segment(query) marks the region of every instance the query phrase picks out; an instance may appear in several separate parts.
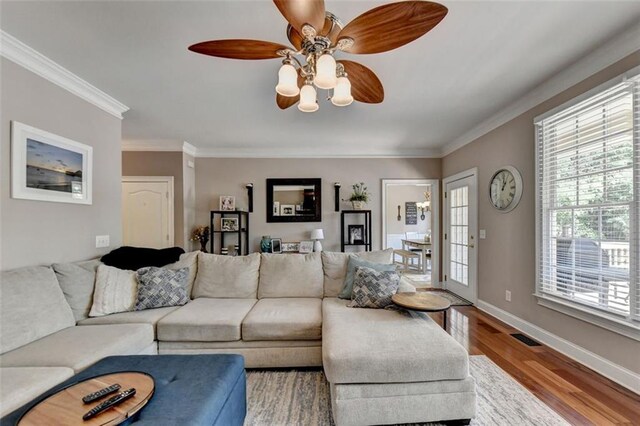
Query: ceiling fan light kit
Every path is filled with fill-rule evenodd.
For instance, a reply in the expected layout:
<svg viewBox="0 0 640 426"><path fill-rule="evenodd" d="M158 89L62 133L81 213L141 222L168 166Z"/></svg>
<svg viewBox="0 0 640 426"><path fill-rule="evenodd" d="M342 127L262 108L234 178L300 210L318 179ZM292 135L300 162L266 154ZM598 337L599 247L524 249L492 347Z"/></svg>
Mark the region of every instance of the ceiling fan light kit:
<svg viewBox="0 0 640 426"><path fill-rule="evenodd" d="M384 88L375 73L363 65L352 61L335 59L334 54L340 52L359 54L381 53L398 48L422 36L435 27L447 15L447 8L437 3L417 0L386 4L367 11L344 26L336 16L326 11L323 0L274 0L275 5L289 23L286 34L294 48L270 42L255 40L218 40L198 43L190 46L189 50L206 55L234 59L261 59L284 58L278 73L278 82L276 86L276 103L283 110L297 103L301 112L314 112L319 109L316 87L325 90L332 90L331 103L339 107L349 106L354 100L364 103L381 103L384 98Z"/></svg>

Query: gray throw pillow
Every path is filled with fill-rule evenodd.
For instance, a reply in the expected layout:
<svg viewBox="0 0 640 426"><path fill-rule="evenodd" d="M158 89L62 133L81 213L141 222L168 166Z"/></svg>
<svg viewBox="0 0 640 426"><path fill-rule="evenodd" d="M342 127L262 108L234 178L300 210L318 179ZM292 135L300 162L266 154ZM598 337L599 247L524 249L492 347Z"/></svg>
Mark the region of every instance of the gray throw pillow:
<svg viewBox="0 0 640 426"><path fill-rule="evenodd" d="M394 271L377 271L371 268L363 267L356 267L351 307L374 308L384 308L392 303L392 297L398 290L400 279L400 275Z"/></svg>
<svg viewBox="0 0 640 426"><path fill-rule="evenodd" d="M178 306L186 304L189 300L187 288L188 286L189 268L183 268L175 270L155 267L145 267L140 269L136 272L138 281L138 291L135 311L171 306Z"/></svg>
<svg viewBox="0 0 640 426"><path fill-rule="evenodd" d="M352 294L356 269L358 267L365 267L370 268L376 271L396 271L396 266L392 264L385 264L375 263L353 256L351 256L348 263L347 272L342 290L338 296L339 298L346 299L352 299Z"/></svg>

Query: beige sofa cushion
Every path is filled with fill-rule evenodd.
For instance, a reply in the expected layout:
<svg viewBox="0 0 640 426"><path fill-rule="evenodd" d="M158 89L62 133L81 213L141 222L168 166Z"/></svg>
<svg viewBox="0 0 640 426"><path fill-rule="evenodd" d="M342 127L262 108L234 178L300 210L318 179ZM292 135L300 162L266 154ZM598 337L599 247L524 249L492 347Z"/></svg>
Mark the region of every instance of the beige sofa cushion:
<svg viewBox="0 0 640 426"><path fill-rule="evenodd" d="M284 298L288 297L299 298L323 298L323 271L320 253L312 253L310 254L262 254L260 269L260 283L258 291L258 298Z"/></svg>
<svg viewBox="0 0 640 426"><path fill-rule="evenodd" d="M464 379L469 376L468 356L467 351L453 338L425 314L403 312L381 309L358 309L346 307L349 301L326 297L323 301L323 363L326 376L330 383L385 383L426 382L440 380L457 380Z"/></svg>
<svg viewBox="0 0 640 426"><path fill-rule="evenodd" d="M222 299L198 298L181 307L160 320L157 325L158 340L165 341L198 341L202 342L215 341L236 341L241 339L241 325L244 318L258 300L252 299Z"/></svg>
<svg viewBox="0 0 640 426"><path fill-rule="evenodd" d="M95 259L87 261L71 263L57 263L52 265L58 281L66 299L70 306L74 315L76 322L88 318L92 303L96 273L98 266L102 264L99 259Z"/></svg>
<svg viewBox="0 0 640 426"><path fill-rule="evenodd" d="M51 388L74 375L74 369L63 367L8 367L6 368L0 368L0 418L29 402Z"/></svg>
<svg viewBox="0 0 640 426"><path fill-rule="evenodd" d="M175 306L173 307L166 307L136 311L119 313L98 317L91 318L90 317L77 323L82 326L89 325L120 324L133 324L137 323L144 324L149 324L153 326L154 330L154 338L156 334L157 323L166 316L179 308Z"/></svg>
<svg viewBox="0 0 640 426"><path fill-rule="evenodd" d="M135 271L125 270L103 264L98 266L96 275L96 279L92 306L88 316L93 317L97 317L115 313L133 311L135 308L138 284Z"/></svg>
<svg viewBox="0 0 640 426"><path fill-rule="evenodd" d="M229 256L200 253L198 257L198 271L192 295L193 299L202 297L215 298L240 298L255 299L257 295L260 260L260 255L256 253L245 256Z"/></svg>
<svg viewBox="0 0 640 426"><path fill-rule="evenodd" d="M354 253L330 252L322 252L322 259L324 275L324 297L337 297L343 287L347 272L348 261L350 256L355 256L374 263L389 264L393 264L393 249L386 249L377 251Z"/></svg>
<svg viewBox="0 0 640 426"><path fill-rule="evenodd" d="M310 298L269 298L259 300L243 321L242 328L242 337L244 341L277 340L321 340L322 311L322 299Z"/></svg>
<svg viewBox="0 0 640 426"><path fill-rule="evenodd" d="M74 316L56 279L54 271L48 267L28 267L0 273L0 322L2 329L0 336L0 353L5 353L63 329L75 325Z"/></svg>
<svg viewBox="0 0 640 426"><path fill-rule="evenodd" d="M115 325L99 325L70 327L40 339L27 345L1 355L0 356L0 367L23 367L27 366L48 367L68 367L73 369L77 372L86 368L105 357L115 355L128 355L137 354L146 349L154 342L153 327L148 324L117 324Z"/></svg>

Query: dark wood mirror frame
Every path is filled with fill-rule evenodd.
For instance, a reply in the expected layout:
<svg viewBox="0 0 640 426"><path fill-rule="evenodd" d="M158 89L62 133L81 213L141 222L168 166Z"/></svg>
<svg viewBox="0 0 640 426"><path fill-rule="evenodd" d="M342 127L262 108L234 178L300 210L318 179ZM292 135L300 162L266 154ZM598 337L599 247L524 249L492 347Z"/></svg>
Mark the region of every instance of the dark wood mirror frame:
<svg viewBox="0 0 640 426"><path fill-rule="evenodd" d="M307 222L321 222L321 215L322 205L321 201L322 187L320 178L269 178L267 181L267 223L284 223ZM314 186L314 215L296 215L290 216L274 215L273 207L274 203L274 186Z"/></svg>

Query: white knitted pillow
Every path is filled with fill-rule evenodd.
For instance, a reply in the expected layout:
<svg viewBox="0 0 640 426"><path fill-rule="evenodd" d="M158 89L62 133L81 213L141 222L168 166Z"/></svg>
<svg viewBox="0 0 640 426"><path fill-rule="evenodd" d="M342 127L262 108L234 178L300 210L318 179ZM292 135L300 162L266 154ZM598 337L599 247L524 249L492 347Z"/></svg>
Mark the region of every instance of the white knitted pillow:
<svg viewBox="0 0 640 426"><path fill-rule="evenodd" d="M137 280L135 271L123 270L102 264L97 268L95 288L93 296L93 303L88 317L97 317L120 312L133 311L135 308L135 304L137 296Z"/></svg>

